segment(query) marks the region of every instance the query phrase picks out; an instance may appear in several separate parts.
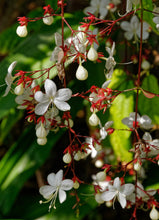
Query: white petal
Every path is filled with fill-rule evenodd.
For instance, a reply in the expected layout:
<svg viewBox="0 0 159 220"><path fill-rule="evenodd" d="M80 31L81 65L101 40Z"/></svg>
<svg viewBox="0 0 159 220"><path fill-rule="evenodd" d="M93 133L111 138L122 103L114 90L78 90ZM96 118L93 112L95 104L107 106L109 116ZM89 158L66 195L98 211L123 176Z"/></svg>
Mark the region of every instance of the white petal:
<svg viewBox="0 0 159 220"><path fill-rule="evenodd" d="M70 105L68 103L56 100L57 99L54 99L54 103L59 110L64 111L69 111L70 109Z"/></svg>
<svg viewBox="0 0 159 220"><path fill-rule="evenodd" d="M107 129L110 127L111 127L111 126L113 123L113 121L109 121L105 123L104 128Z"/></svg>
<svg viewBox="0 0 159 220"><path fill-rule="evenodd" d="M116 191L110 192L112 191L107 191L101 194L101 199L104 201L109 201L113 199L117 194L117 192Z"/></svg>
<svg viewBox="0 0 159 220"><path fill-rule="evenodd" d="M67 88L62 88L64 89L59 89L56 94L55 98L57 99L55 100L62 101L66 101L70 99L72 95L72 91L71 90Z"/></svg>
<svg viewBox="0 0 159 220"><path fill-rule="evenodd" d="M7 96L11 88L11 87L12 86L8 85L3 96L3 97Z"/></svg>
<svg viewBox="0 0 159 220"><path fill-rule="evenodd" d="M120 25L123 30L129 32L131 31L130 24L128 21L124 21L120 23L122 24Z"/></svg>
<svg viewBox="0 0 159 220"><path fill-rule="evenodd" d="M134 34L133 33L132 31L128 32L125 32L124 35L127 40L131 40L132 39Z"/></svg>
<svg viewBox="0 0 159 220"><path fill-rule="evenodd" d="M34 96L34 97L37 102L46 103L44 102L49 102L49 100L50 100L48 96L40 91L37 91Z"/></svg>
<svg viewBox="0 0 159 220"><path fill-rule="evenodd" d="M60 203L63 203L66 199L66 192L60 189L59 190L59 199Z"/></svg>
<svg viewBox="0 0 159 220"><path fill-rule="evenodd" d="M47 176L47 180L50 185L54 186L55 184L55 173L51 173Z"/></svg>
<svg viewBox="0 0 159 220"><path fill-rule="evenodd" d="M139 28L139 20L137 16L135 15L133 16L132 17L130 23L131 30L133 31L137 31Z"/></svg>
<svg viewBox="0 0 159 220"><path fill-rule="evenodd" d="M132 4L131 0L127 0L126 5L126 11L127 13L131 11L132 9Z"/></svg>
<svg viewBox="0 0 159 220"><path fill-rule="evenodd" d="M49 106L50 102L45 102L47 103L40 103L35 106L35 114L38 115L43 115L47 110Z"/></svg>
<svg viewBox="0 0 159 220"><path fill-rule="evenodd" d="M126 206L126 202L127 204L125 196L123 195L119 192L118 196L118 200L121 205L122 208L125 208Z"/></svg>
<svg viewBox="0 0 159 220"><path fill-rule="evenodd" d="M17 63L17 61L13 61L15 62L12 62L8 68L8 73L11 74Z"/></svg>
<svg viewBox="0 0 159 220"><path fill-rule="evenodd" d="M57 31L55 34L55 42L57 46L61 46L62 44L62 38L61 33L60 35Z"/></svg>
<svg viewBox="0 0 159 220"><path fill-rule="evenodd" d="M56 188L48 185L47 185L40 187L39 191L41 195L44 195L42 196L46 199L49 199L52 194L56 191Z"/></svg>
<svg viewBox="0 0 159 220"><path fill-rule="evenodd" d="M66 179L62 181L60 189L65 190L65 191L70 190L73 186L73 181L69 179Z"/></svg>
<svg viewBox="0 0 159 220"><path fill-rule="evenodd" d="M149 132L145 132L142 138L147 141L152 141L152 138Z"/></svg>
<svg viewBox="0 0 159 220"><path fill-rule="evenodd" d="M102 88L106 89L110 83L112 81L110 80L106 81L106 82L102 84Z"/></svg>
<svg viewBox="0 0 159 220"><path fill-rule="evenodd" d="M98 10L97 9L96 7L90 7L92 6L88 7L87 6L84 10L84 13L87 14L88 14L88 12L92 14L96 14L94 13Z"/></svg>
<svg viewBox="0 0 159 220"><path fill-rule="evenodd" d="M113 183L114 188L119 189L121 184L120 181L119 177L116 177L114 180L114 185Z"/></svg>
<svg viewBox="0 0 159 220"><path fill-rule="evenodd" d="M48 79L47 80L46 78L45 83L44 85L46 94L50 97L54 97L56 93L57 89L56 85L52 80Z"/></svg>
<svg viewBox="0 0 159 220"><path fill-rule="evenodd" d="M63 178L63 170L60 170L56 173L55 178L55 182L56 186L60 186Z"/></svg>
<svg viewBox="0 0 159 220"><path fill-rule="evenodd" d="M159 17L154 17L153 20L154 23L159 24Z"/></svg>
<svg viewBox="0 0 159 220"><path fill-rule="evenodd" d="M134 189L135 191L135 186L132 184L125 184L120 187L120 192L125 195L128 196L133 193Z"/></svg>

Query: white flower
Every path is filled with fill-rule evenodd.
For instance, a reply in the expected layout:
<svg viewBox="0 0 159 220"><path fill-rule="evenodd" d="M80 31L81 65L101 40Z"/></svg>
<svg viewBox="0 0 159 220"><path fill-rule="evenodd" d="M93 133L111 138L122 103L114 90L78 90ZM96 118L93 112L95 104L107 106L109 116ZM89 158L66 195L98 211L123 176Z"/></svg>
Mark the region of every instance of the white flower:
<svg viewBox="0 0 159 220"><path fill-rule="evenodd" d="M59 199L60 203L63 203L66 199L66 193L65 191L72 189L73 185L73 181L69 179L67 179L63 180L63 170L59 170L56 174L54 173L49 174L47 178L49 185L47 185L40 187L39 191L42 196L46 199L47 199L47 201L43 203L49 202L51 201L49 208L49 211L52 207L56 208L55 205L56 200L58 193L59 195ZM42 203L42 201L39 202Z"/></svg>
<svg viewBox="0 0 159 220"><path fill-rule="evenodd" d="M154 156L158 154L159 154L159 139L156 139L152 140L152 138L149 132L145 132L142 138L142 139L146 141L146 145L149 151L148 151L147 155L150 156ZM146 152L143 152L141 148L140 150L142 151L142 157L145 157L146 156Z"/></svg>
<svg viewBox="0 0 159 220"><path fill-rule="evenodd" d="M107 5L108 6L110 2L110 0L91 0L90 5L90 6L85 8L84 11L85 14L89 13L88 12L95 15L96 16L98 16L98 13L101 20L102 19L107 15L108 11Z"/></svg>
<svg viewBox="0 0 159 220"><path fill-rule="evenodd" d="M108 187L108 191L103 192L101 196L101 200L102 199L105 201L109 201L113 199L114 199L115 202L115 198L117 198L123 209L124 208L125 208L127 203L126 198L128 196L132 194L135 189L134 185L132 184L127 184L121 185L119 177L116 177L114 180L114 181L113 185L109 185Z"/></svg>
<svg viewBox="0 0 159 220"><path fill-rule="evenodd" d="M113 56L114 54L115 46L115 42L113 42L112 48L106 47L106 51L108 52L109 56L110 57L106 58L106 62L105 66L108 72L107 74L107 78L111 78L112 75L114 70L114 65L115 67L116 63Z"/></svg>
<svg viewBox="0 0 159 220"><path fill-rule="evenodd" d="M141 31L141 23L140 23L138 18L135 14L131 19L130 22L126 21L121 22L121 28L125 31L124 35L127 40L131 40L133 37L134 35L135 42L138 38L139 37L140 39ZM143 22L143 28L142 39L144 40L148 39L149 35L148 28L149 30L149 25L145 22Z"/></svg>
<svg viewBox="0 0 159 220"><path fill-rule="evenodd" d="M136 6L140 3L140 0L127 0L126 5L126 13L129 13L132 9L134 4L136 8Z"/></svg>
<svg viewBox="0 0 159 220"><path fill-rule="evenodd" d="M64 101L70 100L69 99L71 98L72 92L70 89L66 88L59 89L57 92L57 89L56 84L51 80L50 79L46 79L44 85L45 90L46 94L45 94L40 91L36 92L34 96L35 100L40 103L38 103L35 108L35 114L39 115L43 115L47 110L50 104L54 104L59 110L64 111L69 111L70 109L70 105Z"/></svg>
<svg viewBox="0 0 159 220"><path fill-rule="evenodd" d="M113 121L109 121L105 123L104 127L102 127L101 123L99 123L100 127L100 134L101 138L99 139L104 140L106 138L107 134L108 134L106 130L111 127L111 126L113 123Z"/></svg>
<svg viewBox="0 0 159 220"><path fill-rule="evenodd" d="M25 25L21 26L18 26L16 30L17 35L20 37L26 37L28 33L27 28L27 26Z"/></svg>
<svg viewBox="0 0 159 220"><path fill-rule="evenodd" d="M141 128L149 130L150 129L153 127L152 121L147 115L143 115L141 118L140 116L137 112L137 122L136 127L140 126ZM131 112L133 113L130 113L129 117L127 117L123 119L122 118L122 123L128 126L128 127L133 129L135 126L135 117L136 113L135 112Z"/></svg>
<svg viewBox="0 0 159 220"><path fill-rule="evenodd" d="M16 77L14 77L12 76L12 72L15 67L17 63L17 61L15 61L11 63L8 69L8 72L6 78L5 76L5 81L7 85L7 87L3 96L7 96L7 95L9 92L11 88L11 85Z"/></svg>

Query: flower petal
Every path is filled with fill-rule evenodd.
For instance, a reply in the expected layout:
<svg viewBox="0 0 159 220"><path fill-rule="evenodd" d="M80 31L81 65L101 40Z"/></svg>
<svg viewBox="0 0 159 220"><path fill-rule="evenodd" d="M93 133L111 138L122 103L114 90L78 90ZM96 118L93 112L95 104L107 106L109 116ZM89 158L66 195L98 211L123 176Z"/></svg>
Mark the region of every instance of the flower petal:
<svg viewBox="0 0 159 220"><path fill-rule="evenodd" d="M60 170L56 173L55 178L55 182L56 186L60 186L63 178L63 170Z"/></svg>
<svg viewBox="0 0 159 220"><path fill-rule="evenodd" d="M111 191L113 192L109 191L105 191L107 192L103 192L101 195L101 199L104 201L109 201L113 199L117 194L117 191Z"/></svg>
<svg viewBox="0 0 159 220"><path fill-rule="evenodd" d="M71 107L70 106L69 104L65 102L59 101L56 99L54 99L54 103L59 110L64 111L69 111Z"/></svg>
<svg viewBox="0 0 159 220"><path fill-rule="evenodd" d="M68 88L62 88L64 89L59 89L56 94L55 98L57 99L55 100L62 101L66 101L70 99L72 95L72 91Z"/></svg>
<svg viewBox="0 0 159 220"><path fill-rule="evenodd" d="M73 187L73 181L69 179L66 179L62 181L60 189L68 191L69 190Z"/></svg>
<svg viewBox="0 0 159 220"><path fill-rule="evenodd" d="M52 80L48 79L46 79L44 85L45 90L46 94L50 97L54 97L56 93L57 89L56 85Z"/></svg>
<svg viewBox="0 0 159 220"><path fill-rule="evenodd" d="M46 185L41 187L40 187L39 191L42 196L46 199L49 199L52 194L56 191L56 188L52 186Z"/></svg>
<svg viewBox="0 0 159 220"><path fill-rule="evenodd" d="M147 141L152 141L152 138L149 132L145 132L142 138Z"/></svg>
<svg viewBox="0 0 159 220"><path fill-rule="evenodd" d="M128 21L124 21L120 23L122 24L120 25L123 30L127 32L131 32L130 23Z"/></svg>
<svg viewBox="0 0 159 220"><path fill-rule="evenodd" d="M132 39L134 34L132 33L134 32L129 31L131 32L125 32L124 35L127 40L131 40Z"/></svg>
<svg viewBox="0 0 159 220"><path fill-rule="evenodd" d="M121 205L122 208L125 208L127 203L125 196L121 193L119 192L118 196L118 200Z"/></svg>
<svg viewBox="0 0 159 220"><path fill-rule="evenodd" d="M48 96L40 91L37 91L34 96L34 97L37 102L46 103L44 102L49 102L49 100L50 100Z"/></svg>
<svg viewBox="0 0 159 220"><path fill-rule="evenodd" d="M17 63L17 61L13 61L15 62L12 62L8 68L8 73L11 74Z"/></svg>
<svg viewBox="0 0 159 220"><path fill-rule="evenodd" d="M120 187L120 192L125 195L128 196L133 193L134 189L135 191L135 186L132 184L125 184Z"/></svg>
<svg viewBox="0 0 159 220"><path fill-rule="evenodd" d="M66 199L66 192L60 189L59 190L59 199L60 203L63 203Z"/></svg>
<svg viewBox="0 0 159 220"><path fill-rule="evenodd" d="M43 115L47 110L49 106L50 102L45 102L47 103L40 103L35 106L35 114L38 115Z"/></svg>
<svg viewBox="0 0 159 220"><path fill-rule="evenodd" d="M119 177L116 177L114 180L114 185L113 183L114 188L119 189L121 184L120 181Z"/></svg>
<svg viewBox="0 0 159 220"><path fill-rule="evenodd" d="M55 186L55 173L51 173L47 176L47 180L48 182L51 186Z"/></svg>

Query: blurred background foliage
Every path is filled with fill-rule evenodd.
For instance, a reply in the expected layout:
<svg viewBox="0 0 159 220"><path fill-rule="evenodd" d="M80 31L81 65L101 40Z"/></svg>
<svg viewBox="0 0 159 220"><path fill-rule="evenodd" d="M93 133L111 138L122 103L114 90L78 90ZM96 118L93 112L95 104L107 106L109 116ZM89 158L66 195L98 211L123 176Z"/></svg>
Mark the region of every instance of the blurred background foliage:
<svg viewBox="0 0 159 220"><path fill-rule="evenodd" d="M30 125L25 119L26 115L24 111L16 109L15 96L11 93L6 97L2 97L5 90L5 86L0 87L0 219L8 219L45 220L54 219L63 220L68 219L72 220L77 219L78 213L78 209L71 209L76 202L75 198L68 195L67 202L61 205L57 205L57 209L48 213L48 204L44 205L39 204L40 196L38 190L42 180L46 181L46 176L51 172L56 172L65 165L62 160L63 151L68 144L67 133L65 130L49 134L46 146L39 146L36 142L35 130L34 125ZM15 21L17 17L26 15L32 18L40 16L43 14L42 6L49 4L56 9L56 0L37 1L27 0L15 0L11 1L1 0L0 5L0 82L1 86L7 73L7 69L11 62L18 61L16 69L31 71L51 66L50 56L55 46L54 35L55 32L61 32L60 27L61 21L59 17L56 17L52 26L46 26L40 21L28 24L28 36L23 39L19 38L16 34L16 28L19 24ZM114 210L104 206L98 207L93 196L93 187L82 185L77 191L80 198L79 212L79 219L111 219L129 219L131 211L123 211L119 206ZM69 75L68 79L70 87L74 93L88 90L91 85L101 86L105 79L103 72L105 64L88 62L84 65L87 69L90 77L84 82L77 81L74 76L78 64L73 64L66 66L66 71ZM121 118L129 116L130 112L134 111L135 105L135 96L134 92L120 94L110 109L106 114L99 113L103 124L109 120L114 120L114 127L126 128L121 122ZM128 161L132 159L132 155L127 151L131 148L131 137L129 132L121 132L117 131L104 142L105 146L111 146L115 153L116 157L124 161ZM90 114L88 104L79 98L75 98L71 100L71 114L74 119L74 129L84 135L89 135L90 129L86 120ZM147 99L142 93L139 98L139 111L141 115L148 114L156 126L155 134L158 134L159 114L158 115L159 103L159 98ZM66 18L73 29L77 29L84 15L81 9L88 5L88 1L72 1L67 1L66 14ZM116 68L110 87L114 89L122 90L134 87L134 82L129 77L123 69ZM87 182L91 181L91 174L97 172L97 169L88 157L87 161L77 162L76 167L79 177ZM152 76L149 72L143 79L142 86L144 89L152 92L159 93L158 78L158 69L155 69ZM158 179L156 175L157 166L153 166L153 171L150 172L153 177L153 181L150 180L148 171L145 186L159 188ZM119 41L122 39L118 29L111 37ZM116 44L116 49L120 55L124 49L124 44ZM70 30L65 26L65 37L67 38L70 34ZM145 6L152 10L152 4L145 0ZM150 40L150 45L154 46L155 41L157 45L158 41L154 36L154 40ZM122 55L114 57L118 63L122 61ZM55 70L51 72L51 77L56 79L57 72ZM98 50L105 52L105 41ZM148 219L147 214L139 211L139 215L143 215L143 219ZM149 17L150 25L153 18ZM151 165L148 170L152 169Z"/></svg>

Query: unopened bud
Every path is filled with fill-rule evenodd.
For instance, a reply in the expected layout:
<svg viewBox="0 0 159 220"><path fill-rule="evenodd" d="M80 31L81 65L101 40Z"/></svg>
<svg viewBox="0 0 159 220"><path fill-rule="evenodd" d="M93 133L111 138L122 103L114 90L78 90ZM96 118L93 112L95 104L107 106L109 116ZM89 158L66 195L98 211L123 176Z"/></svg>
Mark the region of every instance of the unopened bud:
<svg viewBox="0 0 159 220"><path fill-rule="evenodd" d="M72 158L70 154L68 153L66 153L63 157L63 159L64 163L69 164L71 162Z"/></svg>
<svg viewBox="0 0 159 220"><path fill-rule="evenodd" d="M88 52L87 57L90 61L96 61L98 58L98 54L96 50L95 50L93 46L92 45Z"/></svg>
<svg viewBox="0 0 159 220"><path fill-rule="evenodd" d="M78 181L75 181L73 185L74 190L75 189L78 189L80 185Z"/></svg>
<svg viewBox="0 0 159 220"><path fill-rule="evenodd" d="M17 35L20 37L26 37L28 33L27 28L27 26L25 25L21 26L18 26L16 30Z"/></svg>
<svg viewBox="0 0 159 220"><path fill-rule="evenodd" d="M88 77L88 71L81 65L80 64L76 72L76 77L77 79L82 81L87 79Z"/></svg>
<svg viewBox="0 0 159 220"><path fill-rule="evenodd" d="M150 64L147 60L143 60L141 64L142 69L146 70L150 69Z"/></svg>
<svg viewBox="0 0 159 220"><path fill-rule="evenodd" d="M45 14L43 19L43 23L47 25L51 25L53 22L54 21L53 16L49 16L48 12L47 14Z"/></svg>
<svg viewBox="0 0 159 220"><path fill-rule="evenodd" d="M70 127L71 129L73 127L74 123L72 119L68 119L68 121L66 119L64 122L65 125ZM67 122L69 121L69 123Z"/></svg>
<svg viewBox="0 0 159 220"><path fill-rule="evenodd" d="M97 180L100 181L104 181L106 178L106 173L103 171L102 171L96 174L96 176Z"/></svg>
<svg viewBox="0 0 159 220"><path fill-rule="evenodd" d="M45 145L47 142L47 138L46 137L44 138L37 138L37 143L40 145Z"/></svg>
<svg viewBox="0 0 159 220"><path fill-rule="evenodd" d="M99 120L98 116L94 113L90 116L89 120L89 124L92 126L97 126L99 124Z"/></svg>
<svg viewBox="0 0 159 220"><path fill-rule="evenodd" d="M95 196L95 198L96 202L100 204L104 203L104 202L101 198L101 194L99 193L98 192Z"/></svg>
<svg viewBox="0 0 159 220"><path fill-rule="evenodd" d="M24 89L22 83L20 84L19 85L15 87L14 92L16 95L22 95L24 91Z"/></svg>
<svg viewBox="0 0 159 220"><path fill-rule="evenodd" d="M151 211L150 210L150 215L149 215L152 220L158 220L159 218L159 213L156 209L154 205Z"/></svg>
<svg viewBox="0 0 159 220"><path fill-rule="evenodd" d="M44 126L42 122L41 124L36 130L36 136L39 138L45 138L47 135L46 128L45 130Z"/></svg>
<svg viewBox="0 0 159 220"><path fill-rule="evenodd" d="M136 171L140 171L141 167L140 163L138 162L134 164L134 170Z"/></svg>
<svg viewBox="0 0 159 220"><path fill-rule="evenodd" d="M95 166L98 168L101 168L104 164L103 160L100 159L95 162Z"/></svg>

